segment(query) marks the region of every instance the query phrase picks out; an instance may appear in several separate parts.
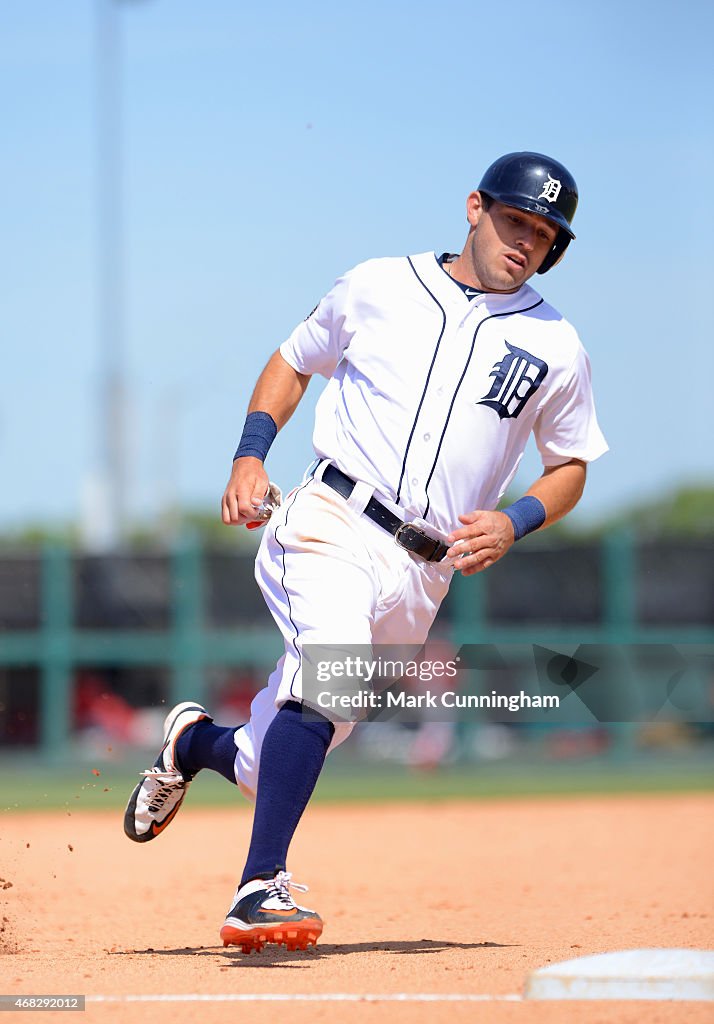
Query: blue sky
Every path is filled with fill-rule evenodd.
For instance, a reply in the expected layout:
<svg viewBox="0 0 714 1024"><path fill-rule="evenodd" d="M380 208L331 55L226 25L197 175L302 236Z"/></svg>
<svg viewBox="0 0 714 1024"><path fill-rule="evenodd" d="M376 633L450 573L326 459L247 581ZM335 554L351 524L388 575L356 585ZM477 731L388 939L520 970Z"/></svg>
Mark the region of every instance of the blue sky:
<svg viewBox="0 0 714 1024"><path fill-rule="evenodd" d="M245 4L232 0L126 0L118 12L123 44L123 190L125 217L126 377L131 412L129 504L133 517L151 520L170 499L195 507L218 507L254 379L272 351L345 269L370 256L461 248L466 232L464 201L490 160L513 149L549 152L570 167L581 189L575 241L563 265L532 283L575 324L591 356L599 415L612 451L595 465L578 516L587 519L686 482L713 481L712 433L714 240L711 42L714 17L709 2L579 2L449 3ZM78 518L83 490L100 461L99 402L95 7L110 0L13 0L0 6L0 84L6 108L0 147L3 182L0 420L0 527ZM309 463L311 410L322 383L318 379L269 456L270 474L287 489ZM518 479L524 489L540 468L531 452Z"/></svg>

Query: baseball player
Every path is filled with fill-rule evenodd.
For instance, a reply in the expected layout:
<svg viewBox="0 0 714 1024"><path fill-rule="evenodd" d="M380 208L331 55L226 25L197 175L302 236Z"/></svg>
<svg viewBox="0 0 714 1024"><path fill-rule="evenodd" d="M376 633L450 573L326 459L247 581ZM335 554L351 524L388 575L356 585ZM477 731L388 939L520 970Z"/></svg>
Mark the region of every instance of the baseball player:
<svg viewBox="0 0 714 1024"><path fill-rule="evenodd" d="M588 358L573 327L527 283L535 273L546 274L563 256L572 238L578 189L565 166L545 155L520 151L495 160L467 201L468 236L461 252L369 260L348 271L271 357L256 385L222 505L224 524L253 524L270 483L263 464L272 441L294 412L313 374L328 379L317 406L313 438L317 463L268 520L256 560L256 579L285 642L284 655L251 707L250 721L240 727L218 728L200 704L182 703L167 715L164 747L131 796L125 816L125 833L138 843L152 840L172 822L196 773L206 767L219 772L256 802L248 857L220 936L248 951L272 942L299 949L316 942L324 926L317 912L296 904L287 859L289 845L329 752L346 739L354 723L302 712L305 645L423 644L455 571L468 576L493 566L519 539L560 519L574 507L583 492L587 463L607 451L594 411ZM524 496L498 512L497 508L533 433L545 469Z"/></svg>

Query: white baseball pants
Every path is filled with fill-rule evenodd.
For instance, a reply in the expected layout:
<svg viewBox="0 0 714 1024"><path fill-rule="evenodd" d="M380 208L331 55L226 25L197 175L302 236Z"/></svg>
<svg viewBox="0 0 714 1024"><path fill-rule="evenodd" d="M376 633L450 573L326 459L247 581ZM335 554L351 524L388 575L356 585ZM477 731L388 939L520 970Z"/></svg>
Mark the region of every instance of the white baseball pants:
<svg viewBox="0 0 714 1024"><path fill-rule="evenodd" d="M252 800L256 793L261 745L268 728L283 702L302 699L301 650L304 644L344 645L423 644L453 575L452 564L428 563L400 547L389 533L361 514L373 491L368 485L359 482L347 501L319 479L326 463L321 464L314 475L291 492L266 526L256 560L255 576L266 602L284 638L285 651L264 688L253 698L250 721L236 731L236 779L241 790ZM337 723L330 750L348 738L354 723Z"/></svg>

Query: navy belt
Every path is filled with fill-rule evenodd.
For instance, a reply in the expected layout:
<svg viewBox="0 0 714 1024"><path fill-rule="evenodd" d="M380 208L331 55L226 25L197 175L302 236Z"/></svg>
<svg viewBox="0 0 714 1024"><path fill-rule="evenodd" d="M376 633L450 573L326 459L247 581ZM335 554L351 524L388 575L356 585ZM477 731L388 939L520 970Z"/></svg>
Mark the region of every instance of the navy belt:
<svg viewBox="0 0 714 1024"><path fill-rule="evenodd" d="M429 562L442 561L449 547L438 540L428 536L421 528L413 524L405 523L374 498L370 498L362 513L392 535L400 546ZM331 464L324 470L321 480L346 499L350 497L356 485L355 481Z"/></svg>

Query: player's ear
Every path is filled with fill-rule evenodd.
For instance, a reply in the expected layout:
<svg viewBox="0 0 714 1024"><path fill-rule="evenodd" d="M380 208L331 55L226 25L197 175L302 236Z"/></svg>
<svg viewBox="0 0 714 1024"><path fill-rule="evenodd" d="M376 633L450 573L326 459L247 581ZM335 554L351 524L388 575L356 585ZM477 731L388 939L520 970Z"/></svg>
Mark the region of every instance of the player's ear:
<svg viewBox="0 0 714 1024"><path fill-rule="evenodd" d="M480 192L474 191L468 197L466 203L467 219L472 228L478 224L484 209L483 199Z"/></svg>

